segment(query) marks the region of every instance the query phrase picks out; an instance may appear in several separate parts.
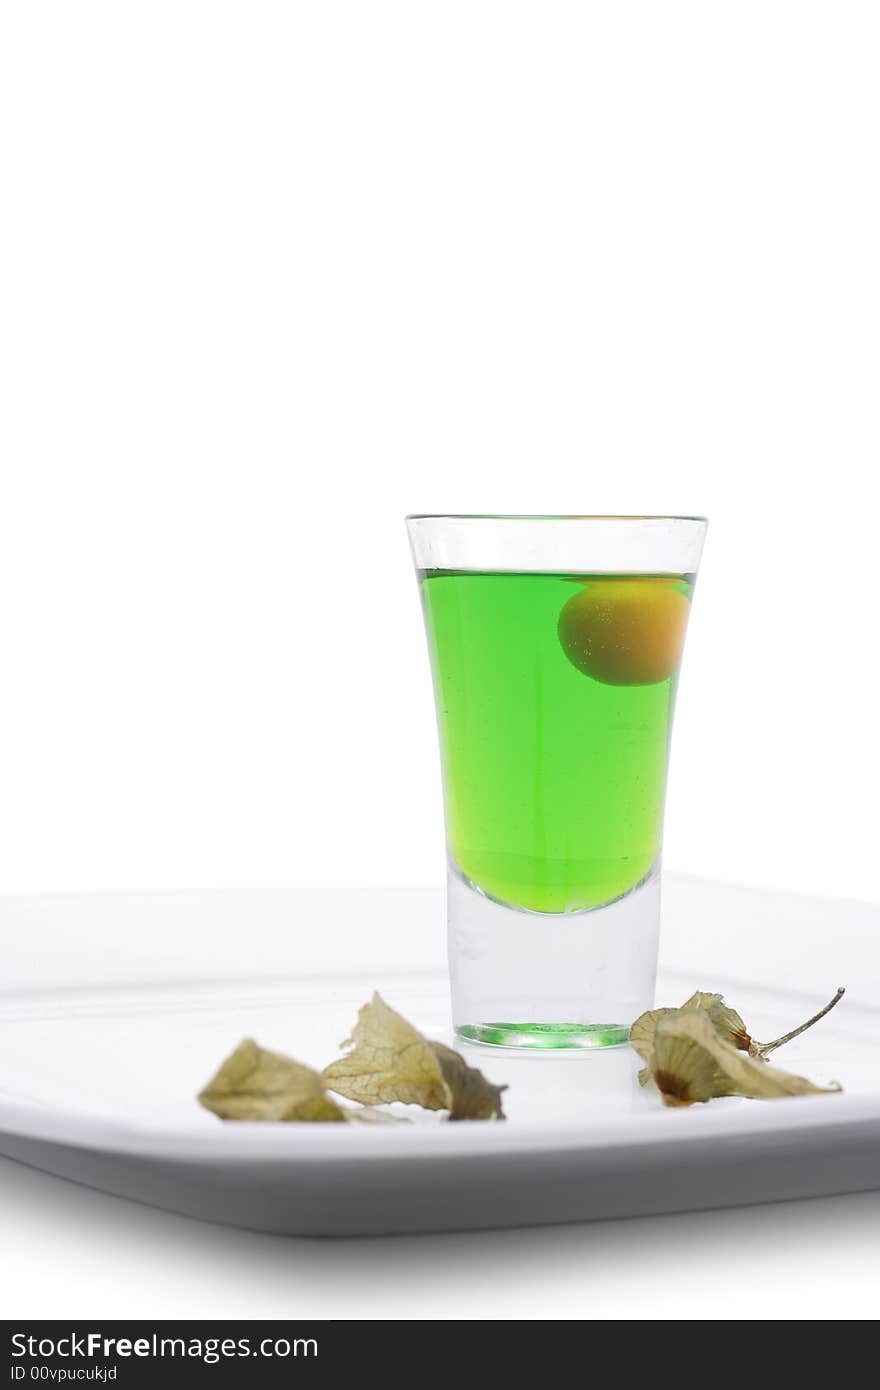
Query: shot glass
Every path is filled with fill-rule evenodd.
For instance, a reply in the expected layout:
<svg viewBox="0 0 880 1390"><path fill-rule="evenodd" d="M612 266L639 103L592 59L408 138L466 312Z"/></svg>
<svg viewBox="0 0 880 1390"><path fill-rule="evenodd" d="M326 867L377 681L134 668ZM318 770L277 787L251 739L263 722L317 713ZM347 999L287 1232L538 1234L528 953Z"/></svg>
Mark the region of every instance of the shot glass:
<svg viewBox="0 0 880 1390"><path fill-rule="evenodd" d="M447 921L453 1020L459 1041L523 1049L595 1049L625 1044L631 1022L653 1003L659 928L661 852L670 737L682 650L707 522L697 517L412 515L406 519L419 583L433 674L444 792L448 874Z"/></svg>

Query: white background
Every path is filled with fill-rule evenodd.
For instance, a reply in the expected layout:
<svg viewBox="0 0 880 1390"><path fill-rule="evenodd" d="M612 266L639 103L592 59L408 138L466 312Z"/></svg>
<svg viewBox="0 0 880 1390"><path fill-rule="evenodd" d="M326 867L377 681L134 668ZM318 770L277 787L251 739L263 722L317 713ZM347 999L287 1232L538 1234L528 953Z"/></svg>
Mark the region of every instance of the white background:
<svg viewBox="0 0 880 1390"><path fill-rule="evenodd" d="M854 896L876 896L878 623L876 594L880 244L880 15L872 3L515 3L383 3L10 3L0 12L0 382L0 845L0 891L436 880L442 869L442 832L430 685L402 518L406 510L707 512L711 519L680 698L667 829L667 863L699 873Z"/></svg>

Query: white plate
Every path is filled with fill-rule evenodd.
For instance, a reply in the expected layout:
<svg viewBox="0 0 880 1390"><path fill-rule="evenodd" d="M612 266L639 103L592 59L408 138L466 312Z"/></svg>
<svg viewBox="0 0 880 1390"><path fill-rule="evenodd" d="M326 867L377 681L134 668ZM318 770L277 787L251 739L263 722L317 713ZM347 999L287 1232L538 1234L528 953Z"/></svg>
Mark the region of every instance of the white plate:
<svg viewBox="0 0 880 1390"><path fill-rule="evenodd" d="M667 876L658 1002L678 1004L696 987L725 991L758 1038L771 1038L801 1021L844 983L847 996L829 1018L780 1053L780 1063L817 1081L840 1080L844 1094L773 1102L721 1101L687 1110L665 1110L638 1089L630 1051L525 1057L470 1048L467 1055L494 1080L508 1082L506 1123L450 1123L409 1109L410 1126L222 1124L195 1104L194 1094L243 1035L317 1066L331 1060L373 987L431 1036L450 1039L440 892L423 888L17 898L0 901L0 1153L85 1184L195 1216L277 1233L339 1235L455 1229L580 1220L851 1191L880 1187L880 907L802 897Z"/></svg>

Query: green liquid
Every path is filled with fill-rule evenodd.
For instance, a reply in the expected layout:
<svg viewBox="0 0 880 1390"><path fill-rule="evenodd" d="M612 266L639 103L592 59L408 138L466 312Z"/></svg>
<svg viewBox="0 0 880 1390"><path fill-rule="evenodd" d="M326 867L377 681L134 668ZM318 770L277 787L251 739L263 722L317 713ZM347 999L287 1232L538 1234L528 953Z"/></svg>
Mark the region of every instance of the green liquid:
<svg viewBox="0 0 880 1390"><path fill-rule="evenodd" d="M618 647L624 653L611 675L618 683L592 677L567 654L560 635L560 614L575 594L591 588L600 618L610 576L426 571L420 577L437 697L449 853L462 876L490 897L506 905L542 913L580 912L606 905L638 885L649 873L660 851L668 751L677 671L648 683L625 683L628 671L638 677L640 653L625 646L641 639L618 635L613 614L603 636L613 664ZM614 586L638 585L627 593L650 615L690 598L692 584L686 576L613 576ZM592 660L588 638L584 638L585 663ZM654 640L642 625L643 643Z"/></svg>

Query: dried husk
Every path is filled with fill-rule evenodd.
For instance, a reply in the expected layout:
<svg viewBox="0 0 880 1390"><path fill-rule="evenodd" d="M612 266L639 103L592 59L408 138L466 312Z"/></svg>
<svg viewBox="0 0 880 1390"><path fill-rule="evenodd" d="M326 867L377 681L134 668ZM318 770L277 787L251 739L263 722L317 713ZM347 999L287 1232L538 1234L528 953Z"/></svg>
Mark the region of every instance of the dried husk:
<svg viewBox="0 0 880 1390"><path fill-rule="evenodd" d="M666 1105L679 1107L727 1096L740 1096L756 1099L774 1099L815 1094L825 1094L838 1090L840 1086L820 1087L806 1079L749 1056L718 1035L706 1010L683 1008L658 1021L655 1028L650 1073Z"/></svg>
<svg viewBox="0 0 880 1390"><path fill-rule="evenodd" d="M440 1043L430 1041L375 993L359 1012L351 1037L341 1045L353 1049L331 1064L322 1073L324 1085L336 1093L366 1105L381 1105L396 1101L433 1110L449 1110L449 1119L504 1119L500 1096L506 1087L493 1085L478 1069L470 1067L458 1053Z"/></svg>

